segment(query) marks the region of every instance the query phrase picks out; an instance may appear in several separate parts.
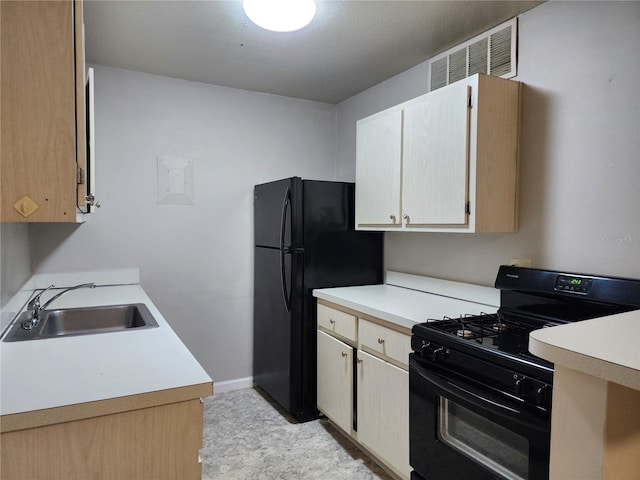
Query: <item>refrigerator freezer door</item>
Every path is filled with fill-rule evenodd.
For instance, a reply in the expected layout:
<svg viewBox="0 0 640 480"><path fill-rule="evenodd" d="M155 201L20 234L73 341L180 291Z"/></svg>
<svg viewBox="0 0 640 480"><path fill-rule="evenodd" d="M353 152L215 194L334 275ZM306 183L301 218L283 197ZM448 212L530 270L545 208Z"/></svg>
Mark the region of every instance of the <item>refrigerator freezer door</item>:
<svg viewBox="0 0 640 480"><path fill-rule="evenodd" d="M292 247L297 247L301 245L294 245L294 224L296 212L294 205L301 182L299 178L295 177L255 186L254 191L254 231L255 245L280 249L288 249Z"/></svg>

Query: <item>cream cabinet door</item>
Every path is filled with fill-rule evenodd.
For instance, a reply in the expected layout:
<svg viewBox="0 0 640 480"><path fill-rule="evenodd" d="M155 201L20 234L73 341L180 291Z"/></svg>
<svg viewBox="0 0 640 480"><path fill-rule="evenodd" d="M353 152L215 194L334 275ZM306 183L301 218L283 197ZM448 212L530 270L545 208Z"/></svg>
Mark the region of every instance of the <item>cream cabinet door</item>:
<svg viewBox="0 0 640 480"><path fill-rule="evenodd" d="M356 147L356 202L355 213L356 227L377 226L401 226L400 205L402 138L402 110L391 110L360 120L357 124Z"/></svg>
<svg viewBox="0 0 640 480"><path fill-rule="evenodd" d="M321 331L317 331L317 408L328 417L338 426L347 433L351 433L353 421L353 353L352 347Z"/></svg>
<svg viewBox="0 0 640 480"><path fill-rule="evenodd" d="M364 352L358 350L357 384L358 440L377 455L403 477L408 479L410 475L409 454L409 389L408 372Z"/></svg>
<svg viewBox="0 0 640 480"><path fill-rule="evenodd" d="M462 225L467 223L467 213L468 189L470 109L469 105L470 87L463 81L427 94L417 102L406 106L404 111L402 193L403 223L408 226L441 225Z"/></svg>

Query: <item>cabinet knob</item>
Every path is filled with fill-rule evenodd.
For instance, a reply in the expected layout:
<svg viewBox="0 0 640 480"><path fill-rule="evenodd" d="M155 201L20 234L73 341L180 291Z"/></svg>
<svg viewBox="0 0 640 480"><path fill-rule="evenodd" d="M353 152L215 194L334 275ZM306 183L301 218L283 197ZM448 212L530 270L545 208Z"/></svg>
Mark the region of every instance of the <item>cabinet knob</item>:
<svg viewBox="0 0 640 480"><path fill-rule="evenodd" d="M396 222L396 216L392 214L391 213L390 217L389 217L393 224L397 223Z"/></svg>
<svg viewBox="0 0 640 480"><path fill-rule="evenodd" d="M405 213L403 216L403 220L404 219L406 224L409 224L410 223L410 219L409 215Z"/></svg>
<svg viewBox="0 0 640 480"><path fill-rule="evenodd" d="M334 319L330 319L329 322L331 324L335 324L335 320Z"/></svg>
<svg viewBox="0 0 640 480"><path fill-rule="evenodd" d="M344 359L345 356L346 358L348 354L344 352L341 352L341 354Z"/></svg>
<svg viewBox="0 0 640 480"><path fill-rule="evenodd" d="M363 360L359 358L356 360L358 364L362 364L363 362Z"/></svg>
<svg viewBox="0 0 640 480"><path fill-rule="evenodd" d="M385 339L383 338L378 338L377 340L379 344L383 344L385 341Z"/></svg>

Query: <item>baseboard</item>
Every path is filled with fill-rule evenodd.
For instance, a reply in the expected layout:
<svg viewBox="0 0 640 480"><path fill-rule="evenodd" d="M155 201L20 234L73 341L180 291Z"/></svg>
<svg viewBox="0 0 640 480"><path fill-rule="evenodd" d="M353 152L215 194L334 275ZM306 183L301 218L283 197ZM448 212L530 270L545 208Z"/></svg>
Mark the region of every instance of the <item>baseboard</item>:
<svg viewBox="0 0 640 480"><path fill-rule="evenodd" d="M244 389L253 387L253 377L247 377L226 381L214 382L214 394L224 393L227 392Z"/></svg>

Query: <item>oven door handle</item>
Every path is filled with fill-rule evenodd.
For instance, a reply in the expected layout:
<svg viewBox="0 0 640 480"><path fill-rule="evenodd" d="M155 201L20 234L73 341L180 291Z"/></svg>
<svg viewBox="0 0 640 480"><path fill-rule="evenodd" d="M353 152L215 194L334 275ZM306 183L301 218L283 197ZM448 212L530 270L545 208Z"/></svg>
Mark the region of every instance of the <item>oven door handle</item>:
<svg viewBox="0 0 640 480"><path fill-rule="evenodd" d="M472 386L460 381L456 383L446 379L435 373L425 370L424 367L414 365L415 372L442 391L456 398L467 398L471 397L477 401L481 402L484 407L504 416L507 414L511 417L520 415L524 412L516 408L506 405L496 398L492 399L488 398L485 393L478 393Z"/></svg>

